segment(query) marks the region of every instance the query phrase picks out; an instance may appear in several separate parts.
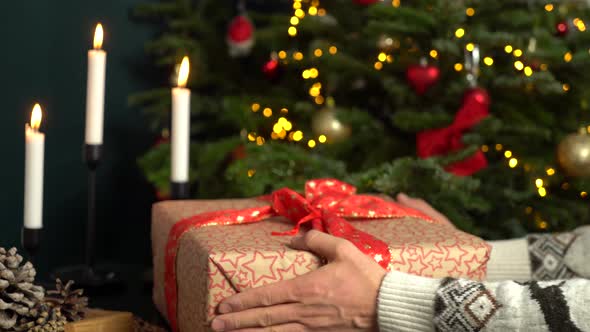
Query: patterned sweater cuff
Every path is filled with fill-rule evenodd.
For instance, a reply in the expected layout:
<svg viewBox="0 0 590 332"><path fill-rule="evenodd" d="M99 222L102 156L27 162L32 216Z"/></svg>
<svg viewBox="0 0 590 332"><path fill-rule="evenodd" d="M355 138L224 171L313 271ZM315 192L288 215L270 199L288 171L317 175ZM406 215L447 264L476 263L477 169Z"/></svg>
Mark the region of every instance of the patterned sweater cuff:
<svg viewBox="0 0 590 332"><path fill-rule="evenodd" d="M381 332L405 331L426 332L434 331L433 319L434 315L434 305L435 293L440 284L440 280L415 276L395 271L391 271L384 279L381 285L378 298L378 323Z"/></svg>

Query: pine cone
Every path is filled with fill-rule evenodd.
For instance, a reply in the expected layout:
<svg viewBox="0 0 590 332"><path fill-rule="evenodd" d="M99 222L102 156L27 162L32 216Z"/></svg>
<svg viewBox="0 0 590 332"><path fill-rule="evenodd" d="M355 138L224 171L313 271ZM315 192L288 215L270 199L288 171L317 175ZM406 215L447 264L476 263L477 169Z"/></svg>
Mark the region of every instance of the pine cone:
<svg viewBox="0 0 590 332"><path fill-rule="evenodd" d="M56 279L56 290L47 291L47 295L45 302L56 308L59 308L66 319L70 322L80 320L84 318L84 311L88 304L88 298L83 296L83 289L71 290L71 288L74 282L70 280L64 285L60 279Z"/></svg>
<svg viewBox="0 0 590 332"><path fill-rule="evenodd" d="M25 331L30 332L64 332L67 321L66 317L61 313L60 309L48 303L42 303L31 310L31 317L25 317L20 320L13 330L19 332Z"/></svg>
<svg viewBox="0 0 590 332"><path fill-rule="evenodd" d="M12 248L8 251L0 247L0 330L10 330L14 328L19 321L23 318L35 317L34 308L44 300L44 288L33 284L37 272L29 261L22 265L23 257L17 254L16 248Z"/></svg>

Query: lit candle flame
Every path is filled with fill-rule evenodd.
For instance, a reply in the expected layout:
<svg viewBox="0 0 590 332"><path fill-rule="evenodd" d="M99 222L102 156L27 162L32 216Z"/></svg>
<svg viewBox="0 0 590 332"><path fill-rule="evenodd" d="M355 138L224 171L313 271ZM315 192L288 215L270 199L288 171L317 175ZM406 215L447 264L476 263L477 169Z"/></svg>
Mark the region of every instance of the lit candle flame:
<svg viewBox="0 0 590 332"><path fill-rule="evenodd" d="M178 87L184 87L186 86L189 74L189 66L190 68L189 60L188 56L185 56L182 61L180 67L178 77Z"/></svg>
<svg viewBox="0 0 590 332"><path fill-rule="evenodd" d="M42 111L41 107L38 103L36 104L35 104L31 114L31 128L36 131L39 129L41 123L42 115Z"/></svg>
<svg viewBox="0 0 590 332"><path fill-rule="evenodd" d="M94 49L101 49L103 41L104 34L102 25L99 23L98 23L95 30L94 39L93 43Z"/></svg>

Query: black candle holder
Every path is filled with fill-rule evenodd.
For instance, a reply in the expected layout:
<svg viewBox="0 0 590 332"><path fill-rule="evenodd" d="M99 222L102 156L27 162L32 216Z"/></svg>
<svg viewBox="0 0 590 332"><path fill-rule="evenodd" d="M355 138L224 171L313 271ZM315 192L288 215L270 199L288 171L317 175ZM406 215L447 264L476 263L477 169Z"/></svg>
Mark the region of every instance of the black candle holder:
<svg viewBox="0 0 590 332"><path fill-rule="evenodd" d="M110 268L96 265L96 186L96 172L102 156L102 145L94 144L85 144L83 151L83 158L88 169L88 208L85 249L85 265L69 266L58 269L52 275L53 278L59 278L63 280L75 280L78 285L90 291L104 291L110 288L118 288L122 285L117 273Z"/></svg>
<svg viewBox="0 0 590 332"><path fill-rule="evenodd" d="M189 199L190 197L190 186L189 182L176 182L172 181L171 184L171 199L176 200L180 200Z"/></svg>
<svg viewBox="0 0 590 332"><path fill-rule="evenodd" d="M23 227L21 233L21 244L28 254L30 260L34 265L36 256L39 251L40 247L42 229L34 229Z"/></svg>

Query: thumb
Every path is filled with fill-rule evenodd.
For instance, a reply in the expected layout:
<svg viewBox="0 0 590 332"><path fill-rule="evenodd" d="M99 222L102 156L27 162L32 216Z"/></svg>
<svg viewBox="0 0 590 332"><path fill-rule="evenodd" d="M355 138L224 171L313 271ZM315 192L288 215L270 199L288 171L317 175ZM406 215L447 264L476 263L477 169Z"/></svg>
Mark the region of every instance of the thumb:
<svg viewBox="0 0 590 332"><path fill-rule="evenodd" d="M342 248L348 246L354 246L347 241L316 230L310 230L303 236L293 238L290 245L294 249L310 251L325 258L329 261L334 261L337 257L339 252L341 252Z"/></svg>

